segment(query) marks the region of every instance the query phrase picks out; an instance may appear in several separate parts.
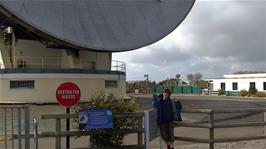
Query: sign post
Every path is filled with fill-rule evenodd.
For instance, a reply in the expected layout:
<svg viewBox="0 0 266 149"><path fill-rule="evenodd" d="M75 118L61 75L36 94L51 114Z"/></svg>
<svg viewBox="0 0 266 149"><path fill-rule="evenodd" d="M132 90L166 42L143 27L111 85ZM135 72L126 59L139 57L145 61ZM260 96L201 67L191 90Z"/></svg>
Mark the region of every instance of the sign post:
<svg viewBox="0 0 266 149"><path fill-rule="evenodd" d="M57 88L56 93L56 98L59 104L66 106L66 113L69 114L70 112L70 106L73 106L79 102L81 94L80 91L79 87L75 84L71 82L67 82L63 83ZM70 121L68 117L66 120L66 131L69 131L70 129ZM66 138L66 147L67 149L70 148L70 139L68 135Z"/></svg>

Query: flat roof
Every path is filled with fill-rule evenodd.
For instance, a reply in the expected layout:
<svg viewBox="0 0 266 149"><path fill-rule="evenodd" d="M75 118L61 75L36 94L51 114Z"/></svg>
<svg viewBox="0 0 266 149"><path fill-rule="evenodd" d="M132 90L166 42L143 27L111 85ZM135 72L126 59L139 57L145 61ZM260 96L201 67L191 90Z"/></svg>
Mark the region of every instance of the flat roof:
<svg viewBox="0 0 266 149"><path fill-rule="evenodd" d="M209 81L217 79L245 79L260 78L266 78L266 73L252 73L248 74L232 74L224 75L224 77L222 78L210 78L204 79L208 81Z"/></svg>

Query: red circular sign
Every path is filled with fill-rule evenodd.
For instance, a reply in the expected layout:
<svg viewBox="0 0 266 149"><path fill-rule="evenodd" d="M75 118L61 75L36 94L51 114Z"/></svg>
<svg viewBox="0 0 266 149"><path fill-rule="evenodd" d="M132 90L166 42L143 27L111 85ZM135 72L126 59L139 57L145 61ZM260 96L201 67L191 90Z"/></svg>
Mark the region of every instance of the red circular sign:
<svg viewBox="0 0 266 149"><path fill-rule="evenodd" d="M56 93L56 97L59 104L66 106L72 106L78 103L80 99L80 95L81 96L79 87L75 84L71 82L64 82L66 83L63 83L57 88Z"/></svg>

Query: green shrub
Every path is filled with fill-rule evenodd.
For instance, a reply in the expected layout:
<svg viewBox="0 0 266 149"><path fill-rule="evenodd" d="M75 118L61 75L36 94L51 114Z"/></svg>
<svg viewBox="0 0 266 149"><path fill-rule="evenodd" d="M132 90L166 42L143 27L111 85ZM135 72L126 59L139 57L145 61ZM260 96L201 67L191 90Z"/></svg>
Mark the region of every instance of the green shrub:
<svg viewBox="0 0 266 149"><path fill-rule="evenodd" d="M248 94L249 94L247 90L244 89L239 92L239 96L248 96Z"/></svg>
<svg viewBox="0 0 266 149"><path fill-rule="evenodd" d="M266 97L266 92L264 92L258 91L260 92L256 92L255 95L257 97Z"/></svg>
<svg viewBox="0 0 266 149"><path fill-rule="evenodd" d="M136 118L118 117L120 118L113 118L113 128L107 129L94 129L94 130L99 133L93 133L90 137L90 146L93 147L106 147L106 146L110 147L121 146L123 143L124 134L107 134L105 133L111 130L128 129L136 129L138 126L138 122ZM88 101L90 102L82 103L81 103L71 109L76 113L80 110L82 110L90 108L111 108L113 113L136 112L139 108L139 106L135 101L135 99L121 99L123 98L111 100L107 98L104 94L100 94L99 96L93 97ZM78 126L78 121L76 118L73 123L73 128L79 129Z"/></svg>
<svg viewBox="0 0 266 149"><path fill-rule="evenodd" d="M219 97L220 95L224 95L225 93L226 92L222 89L219 89L218 92Z"/></svg>

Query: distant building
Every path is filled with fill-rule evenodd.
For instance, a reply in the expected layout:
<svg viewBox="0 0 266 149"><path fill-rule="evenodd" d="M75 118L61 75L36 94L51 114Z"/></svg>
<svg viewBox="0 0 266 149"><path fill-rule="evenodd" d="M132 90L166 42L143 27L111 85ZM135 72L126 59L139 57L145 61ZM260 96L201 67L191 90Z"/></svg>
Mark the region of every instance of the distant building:
<svg viewBox="0 0 266 149"><path fill-rule="evenodd" d="M242 89L248 90L250 86L255 86L258 91L262 91L266 92L266 73L257 73L255 74L238 74L224 75L224 77L222 78L217 78L207 79L205 80L209 82L209 89L212 90L216 91L220 89L222 89L226 91L239 91L244 90Z"/></svg>

